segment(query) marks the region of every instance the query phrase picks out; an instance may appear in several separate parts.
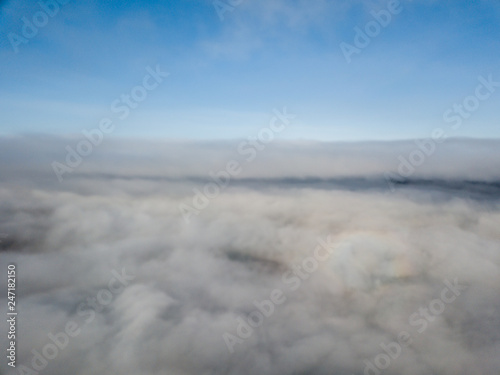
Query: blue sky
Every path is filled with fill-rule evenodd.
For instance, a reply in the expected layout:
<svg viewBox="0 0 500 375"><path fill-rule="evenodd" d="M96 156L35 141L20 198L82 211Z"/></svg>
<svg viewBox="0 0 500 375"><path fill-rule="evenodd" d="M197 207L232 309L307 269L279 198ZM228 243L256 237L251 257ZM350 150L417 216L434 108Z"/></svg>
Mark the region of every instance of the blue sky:
<svg viewBox="0 0 500 375"><path fill-rule="evenodd" d="M84 1L68 0L38 31L15 51L11 41L13 32L22 38L23 17L30 21L43 9L37 2L0 1L0 134L77 134L97 127L102 117L119 118L110 108L112 103L141 83L149 65L170 73L124 120L117 120L113 136L185 139L218 139L247 138L267 126L275 108L286 108L298 117L282 136L289 139L337 140L384 140L428 137L434 128L441 127L451 136L500 138L499 113L500 87L479 105L457 130L443 120L444 112L474 93L480 76L500 82L500 5L499 1L423 0L401 1L399 14L392 14L390 21L348 64L340 47L342 42L354 45L356 26L362 30L374 19L372 13L388 9L389 1L253 0L220 0L231 8L221 21L212 0L154 1Z"/></svg>

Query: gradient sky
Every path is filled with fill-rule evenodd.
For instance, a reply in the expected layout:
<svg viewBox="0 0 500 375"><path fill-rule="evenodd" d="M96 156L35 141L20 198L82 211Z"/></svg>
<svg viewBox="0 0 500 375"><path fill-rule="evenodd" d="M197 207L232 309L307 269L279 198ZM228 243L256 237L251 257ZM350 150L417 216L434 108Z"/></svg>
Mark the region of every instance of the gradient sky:
<svg viewBox="0 0 500 375"><path fill-rule="evenodd" d="M212 0L146 1L82 1L70 0L15 53L9 38L10 32L22 36L23 16L30 20L42 9L36 1L0 1L0 134L81 134L82 130L96 128L103 117L117 119L113 136L158 137L180 139L226 139L250 137L269 124L273 109L286 107L298 117L281 136L286 139L351 140L386 140L429 136L436 127L446 129L448 135L487 138L500 138L499 113L500 87L455 131L442 119L445 111L475 92L479 75L500 81L500 1L425 0L401 1L402 9L379 34L348 63L339 47L342 42L354 44L355 26L363 29L373 18L370 12L387 9L389 1L243 0L220 18ZM112 102L142 82L148 66L159 65L169 76L122 121L110 108ZM221 0L229 4L238 0Z"/></svg>

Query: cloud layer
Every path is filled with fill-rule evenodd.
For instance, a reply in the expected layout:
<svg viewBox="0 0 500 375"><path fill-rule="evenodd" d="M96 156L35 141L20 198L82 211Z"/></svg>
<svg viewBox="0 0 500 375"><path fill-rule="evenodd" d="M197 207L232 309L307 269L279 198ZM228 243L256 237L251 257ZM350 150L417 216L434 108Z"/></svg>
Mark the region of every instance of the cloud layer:
<svg viewBox="0 0 500 375"><path fill-rule="evenodd" d="M74 322L80 330L39 373L46 374L283 374L372 374L383 364L384 346L393 344L404 331L411 339L380 373L412 375L497 374L500 367L500 211L498 142L451 140L442 145L407 179L392 191L383 174L397 172L400 156L407 157L416 147L413 142L351 144L283 143L265 147L251 163L236 151L239 143L136 143L114 140L96 150L60 184L49 163L65 159L64 146L79 140L26 138L1 139L0 223L2 268L13 261L17 266L18 287L17 366L33 367L34 351L40 354L51 340L48 334L63 333L68 322ZM221 170L230 159L241 160L242 173L188 223L184 221L178 205L191 202L194 188L200 188L210 179L209 172ZM241 338L241 326L257 308L255 303L270 299L276 289L284 299L248 337ZM328 242L331 253L320 260L314 257L320 240ZM112 280L122 273L133 276L118 289ZM16 373L2 360L0 370L5 373ZM454 296L450 283L462 286ZM2 296L0 307L6 312L7 300ZM2 347L8 347L6 337L1 336ZM227 336L239 339L227 345ZM2 290L6 290L6 280L1 281ZM376 369L366 370L370 362Z"/></svg>

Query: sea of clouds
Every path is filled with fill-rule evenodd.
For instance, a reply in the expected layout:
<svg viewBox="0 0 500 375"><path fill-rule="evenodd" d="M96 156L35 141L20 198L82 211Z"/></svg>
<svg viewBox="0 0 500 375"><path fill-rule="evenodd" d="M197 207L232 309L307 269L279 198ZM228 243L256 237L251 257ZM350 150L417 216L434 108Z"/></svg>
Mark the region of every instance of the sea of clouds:
<svg viewBox="0 0 500 375"><path fill-rule="evenodd" d="M222 374L449 375L499 375L500 355L500 141L466 140L446 140L407 176L398 175L398 168L418 146L413 142L345 143L277 142L257 151L252 161L238 151L238 142L180 142L107 140L59 183L51 163L66 160L65 146L75 140L39 136L0 138L0 262L2 270L0 310L7 312L7 265L16 264L17 285L16 368L9 367L6 317L2 322L0 374L85 375L89 374L202 375ZM193 207L197 195L233 159L242 170L210 197L198 197L202 204L187 219L182 207Z"/></svg>

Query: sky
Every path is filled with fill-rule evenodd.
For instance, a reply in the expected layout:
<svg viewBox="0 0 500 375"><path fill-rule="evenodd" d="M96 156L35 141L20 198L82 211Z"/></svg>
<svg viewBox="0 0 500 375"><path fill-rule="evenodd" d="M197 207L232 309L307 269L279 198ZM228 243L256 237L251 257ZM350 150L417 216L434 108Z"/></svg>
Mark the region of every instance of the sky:
<svg viewBox="0 0 500 375"><path fill-rule="evenodd" d="M477 86L486 81L500 82L500 3L493 1L432 0L394 1L249 0L119 1L62 1L56 7L51 0L43 2L0 1L0 135L36 134L75 135L97 128L104 117L115 121L114 137L214 140L247 138L268 125L275 109L285 109L297 116L292 126L279 136L285 139L344 141L407 139L429 137L434 129L446 127L448 135L457 137L500 138L498 107L500 84L479 90L481 98L477 99ZM134 91L137 102L129 102L127 113L115 110ZM157 82L147 78L150 70L164 72ZM391 16L383 26L377 23L374 14ZM454 104L467 105L469 109L459 114ZM366 46L360 42L359 31L373 35L365 37ZM461 126L452 126L459 115ZM35 23L35 32L25 22ZM150 90L140 88L145 80ZM346 55L345 48L357 51Z"/></svg>
<svg viewBox="0 0 500 375"><path fill-rule="evenodd" d="M16 265L19 323L15 339L0 334L0 347L15 355L17 368L0 359L0 374L204 375L365 374L406 375L499 375L500 357L500 135L498 104L500 97L500 0L469 0L218 0L148 1L50 0L0 1L0 264ZM0 299L1 312L12 305L7 292ZM0 290L11 288L11 279L0 278Z"/></svg>

